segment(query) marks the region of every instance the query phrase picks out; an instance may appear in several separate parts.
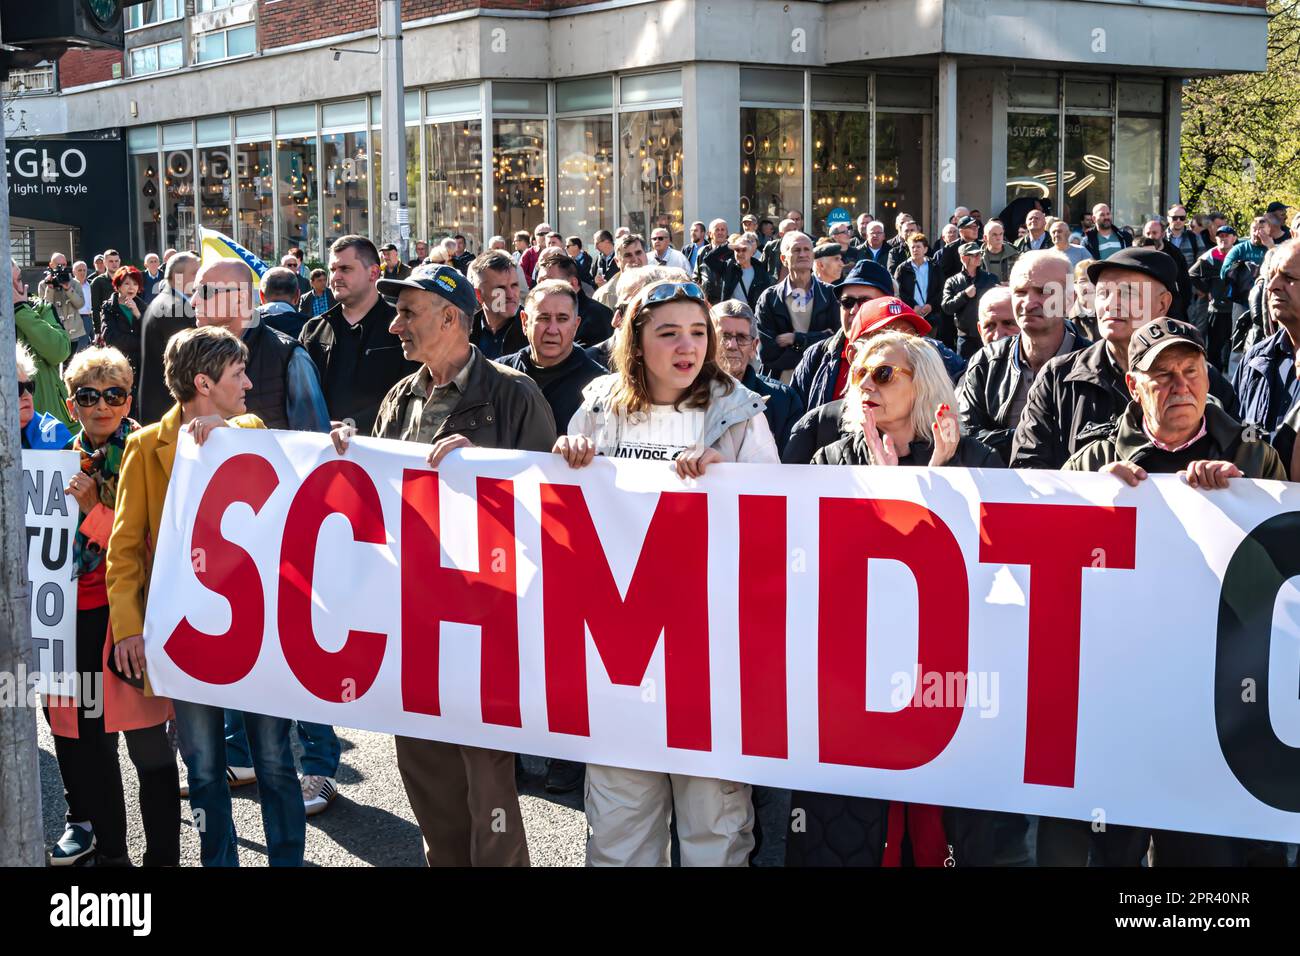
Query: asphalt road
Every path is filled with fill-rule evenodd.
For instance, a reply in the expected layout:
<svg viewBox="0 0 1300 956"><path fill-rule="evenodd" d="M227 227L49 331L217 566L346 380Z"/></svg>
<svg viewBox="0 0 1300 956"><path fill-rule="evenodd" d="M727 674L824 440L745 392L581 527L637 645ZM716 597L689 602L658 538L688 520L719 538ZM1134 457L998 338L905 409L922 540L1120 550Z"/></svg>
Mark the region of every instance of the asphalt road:
<svg viewBox="0 0 1300 956"><path fill-rule="evenodd" d="M419 866L423 863L421 839L397 769L392 736L338 727L342 756L338 776L339 796L327 811L308 819L305 858L308 866ZM557 796L543 790L544 760L527 756L524 767L530 772L520 799L533 866L579 866L583 864L586 830L580 792ZM51 845L62 835L66 806L51 735L43 717L38 716L42 802L47 845ZM241 866L265 866L266 853L256 785L233 789L232 795ZM783 836L789 801L788 792L763 790L755 797L766 838L755 863L759 865L780 865L784 852ZM133 862L139 866L145 849L138 806L138 782L123 741L118 743L128 818L128 845ZM181 865L199 866L199 839L191 825L187 802L182 811Z"/></svg>

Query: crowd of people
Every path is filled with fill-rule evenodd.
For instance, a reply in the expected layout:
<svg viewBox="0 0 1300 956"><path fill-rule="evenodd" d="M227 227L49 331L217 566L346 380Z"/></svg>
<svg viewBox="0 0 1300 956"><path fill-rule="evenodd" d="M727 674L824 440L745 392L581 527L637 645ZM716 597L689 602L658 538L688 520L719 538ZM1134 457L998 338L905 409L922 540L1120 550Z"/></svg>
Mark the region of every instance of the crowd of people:
<svg viewBox="0 0 1300 956"><path fill-rule="evenodd" d="M292 249L254 285L245 263L172 250L145 258L142 272L108 249L88 267L56 254L33 299L14 268L22 447L74 449L83 463L66 490L79 504L77 670L104 680L106 707L96 714L75 699L46 700L68 806L65 833L51 850L52 864L129 865L117 732L123 732L140 780L146 866L179 862L180 799L205 816L199 839L204 866L238 863L229 789L257 782L271 865L302 864L306 820L334 802L341 747L332 727L156 697L146 675L142 636L151 560L180 431L200 442L220 426L327 432L340 455L358 434L426 445L431 468L453 450L472 446L554 453L577 469L601 455L668 462L682 478L701 478L715 462L1049 469L1104 472L1131 486L1152 474L1179 473L1193 488L1225 489L1235 477L1300 480L1300 390L1294 366L1300 335L1300 250L1277 203L1251 222L1245 241L1221 215L1192 217L1178 204L1132 234L1100 203L1076 228L1033 207L1021 223L999 222L959 206L933 243L907 213L886 224L865 213L817 238L794 209L780 220L694 221L685 247L674 249L670 229L597 231L588 247L544 223L471 254L462 235L416 245L415 260L357 235L333 243L327 269L306 270L302 249ZM1259 841L1112 826L1095 833L1089 823L813 793L793 794L802 822L786 835L787 865L1138 865L1287 863L1288 847ZM761 841L751 785L741 782L556 761L548 761L547 790L584 792L590 865L667 865L674 827L683 865L746 865ZM529 860L517 795L517 755L398 735L395 756L431 865L526 865ZM181 788L172 739L188 769Z"/></svg>

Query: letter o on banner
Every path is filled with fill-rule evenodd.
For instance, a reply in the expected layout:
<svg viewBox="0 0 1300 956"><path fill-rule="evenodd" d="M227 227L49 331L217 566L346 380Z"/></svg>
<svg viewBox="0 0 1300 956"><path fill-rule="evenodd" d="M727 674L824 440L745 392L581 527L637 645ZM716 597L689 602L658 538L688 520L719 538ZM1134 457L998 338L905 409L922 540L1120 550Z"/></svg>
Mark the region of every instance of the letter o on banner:
<svg viewBox="0 0 1300 956"><path fill-rule="evenodd" d="M1269 661L1276 596L1287 580L1300 574L1300 511L1273 516L1253 529L1238 547L1226 569L1220 598L1215 671L1215 711L1217 732L1223 756L1240 783L1255 797L1273 807L1290 812L1300 812L1300 748L1289 747L1273 731L1269 711ZM1254 699L1243 701L1242 682L1251 678L1258 690Z"/></svg>

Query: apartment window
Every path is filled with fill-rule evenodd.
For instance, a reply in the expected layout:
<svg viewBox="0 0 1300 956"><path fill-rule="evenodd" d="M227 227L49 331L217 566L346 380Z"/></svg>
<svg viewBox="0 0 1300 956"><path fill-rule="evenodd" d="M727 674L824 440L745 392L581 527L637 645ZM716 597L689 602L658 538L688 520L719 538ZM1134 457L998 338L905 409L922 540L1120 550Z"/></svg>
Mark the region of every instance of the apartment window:
<svg viewBox="0 0 1300 956"><path fill-rule="evenodd" d="M125 8L124 14L124 26L126 30L140 29L142 27L177 19L181 16L182 6L181 0L147 0L147 2Z"/></svg>
<svg viewBox="0 0 1300 956"><path fill-rule="evenodd" d="M222 9L236 5L244 0L197 0L196 5L196 11L203 13Z"/></svg>
<svg viewBox="0 0 1300 956"><path fill-rule="evenodd" d="M182 40L175 40L170 42L135 48L130 51L130 71L132 76L138 76L179 69L183 66Z"/></svg>
<svg viewBox="0 0 1300 956"><path fill-rule="evenodd" d="M197 37L195 61L199 63L211 62L250 54L255 51L256 44L255 25L247 24L239 27L202 34Z"/></svg>

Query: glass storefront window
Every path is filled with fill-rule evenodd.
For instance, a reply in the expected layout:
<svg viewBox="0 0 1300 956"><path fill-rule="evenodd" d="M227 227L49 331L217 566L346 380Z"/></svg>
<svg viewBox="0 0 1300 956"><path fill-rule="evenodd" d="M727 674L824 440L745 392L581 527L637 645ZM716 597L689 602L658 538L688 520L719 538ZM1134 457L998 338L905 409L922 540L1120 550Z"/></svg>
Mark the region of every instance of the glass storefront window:
<svg viewBox="0 0 1300 956"><path fill-rule="evenodd" d="M1008 85L1008 103L1013 107L1040 109L1055 109L1059 108L1058 95L1058 81L1056 77L1046 76L1016 75L1010 78Z"/></svg>
<svg viewBox="0 0 1300 956"><path fill-rule="evenodd" d="M932 116L927 114L878 113L876 131L876 194L874 216L891 226L899 212L908 212L920 223L930 222L932 180L931 176L933 147Z"/></svg>
<svg viewBox="0 0 1300 956"><path fill-rule="evenodd" d="M1116 167L1112 213L1115 224L1139 229L1145 219L1161 210L1161 177L1163 120L1159 117L1137 117L1121 116L1118 120L1118 131L1115 153Z"/></svg>
<svg viewBox="0 0 1300 956"><path fill-rule="evenodd" d="M932 108L933 91L931 78L922 76L891 76L881 75L876 77L876 104L878 108L891 107L900 107L926 109Z"/></svg>
<svg viewBox="0 0 1300 956"><path fill-rule="evenodd" d="M556 108L558 112L606 109L612 108L612 83L611 76L556 82Z"/></svg>
<svg viewBox="0 0 1300 956"><path fill-rule="evenodd" d="M811 94L814 102L857 104L865 105L868 101L868 82L867 77L829 74L814 74L811 83Z"/></svg>
<svg viewBox="0 0 1300 956"><path fill-rule="evenodd" d="M1111 143L1112 117L1108 115L1066 115L1064 163L1060 186L1061 201L1057 206L1062 217L1072 224L1080 224L1084 212L1089 212L1097 202L1109 202L1111 194Z"/></svg>
<svg viewBox="0 0 1300 956"><path fill-rule="evenodd" d="M775 70L740 68L740 94L742 101L802 105L804 98L804 75L802 71Z"/></svg>
<svg viewBox="0 0 1300 956"><path fill-rule="evenodd" d="M647 236L651 228L662 227L670 231L674 246L680 246L683 232L682 147L682 112L680 108L622 113L619 118L619 130L621 179L619 221L640 235Z"/></svg>
<svg viewBox="0 0 1300 956"><path fill-rule="evenodd" d="M813 208L805 222L816 236L827 235L826 216L836 208L843 208L853 217L868 210L870 183L868 165L870 153L870 114L866 112L832 111L815 110L812 114L811 134L813 142L812 157L813 165L812 174Z"/></svg>
<svg viewBox="0 0 1300 956"><path fill-rule="evenodd" d="M200 222L204 226L228 234L231 227L232 182L229 146L217 146L198 149L200 204Z"/></svg>
<svg viewBox="0 0 1300 956"><path fill-rule="evenodd" d="M546 120L499 119L493 122L493 149L494 205L493 228L496 234L509 237L513 231L525 229L530 230L546 218Z"/></svg>
<svg viewBox="0 0 1300 956"><path fill-rule="evenodd" d="M279 229L277 239L277 252L286 252L289 247L301 246L307 256L319 256L321 252L316 163L316 136L279 138L276 144L278 169L277 198L279 210Z"/></svg>
<svg viewBox="0 0 1300 956"><path fill-rule="evenodd" d="M741 126L740 175L741 188L740 207L742 214L752 212L760 218L771 218L775 223L788 211L802 206L803 176L803 110L761 108L741 108Z"/></svg>
<svg viewBox="0 0 1300 956"><path fill-rule="evenodd" d="M623 76L620 81L620 96L622 105L632 105L657 101L681 99L681 72L676 70L659 73Z"/></svg>
<svg viewBox="0 0 1300 956"><path fill-rule="evenodd" d="M142 244L141 249L146 253L152 251L161 252L164 247L161 242L161 227L162 223L160 181L157 155L153 153L133 156L136 188L136 205L139 227L139 237Z"/></svg>
<svg viewBox="0 0 1300 956"><path fill-rule="evenodd" d="M272 170L272 149L270 140L239 143L236 149L237 196L236 207L236 241L267 262L277 261L273 219L274 215L275 191Z"/></svg>
<svg viewBox="0 0 1300 956"><path fill-rule="evenodd" d="M431 242L449 236L464 234L471 248L482 249L482 125L479 119L430 124L425 127L427 183L429 210L429 233L427 237Z"/></svg>
<svg viewBox="0 0 1300 956"><path fill-rule="evenodd" d="M322 153L321 196L323 229L326 248L343 235L369 235L369 215L368 210L370 161L367 149L368 134L362 131L322 135ZM316 251L304 249L310 256Z"/></svg>
<svg viewBox="0 0 1300 956"><path fill-rule="evenodd" d="M189 148L165 150L164 155L164 189L166 201L164 238L165 246L179 249L192 248L196 243L193 151Z"/></svg>
<svg viewBox="0 0 1300 956"><path fill-rule="evenodd" d="M1016 198L1026 197L1050 199L1055 192L1057 170L1059 134L1059 119L1057 115L1007 113L1007 175L1006 200L1008 204ZM1015 227L1008 223L1008 240L1015 241Z"/></svg>
<svg viewBox="0 0 1300 956"><path fill-rule="evenodd" d="M597 230L611 227L613 216L613 122L609 115L556 120L556 140L558 183L557 208L557 229L566 236L578 234L588 244ZM507 233L502 233L508 240L512 237Z"/></svg>

